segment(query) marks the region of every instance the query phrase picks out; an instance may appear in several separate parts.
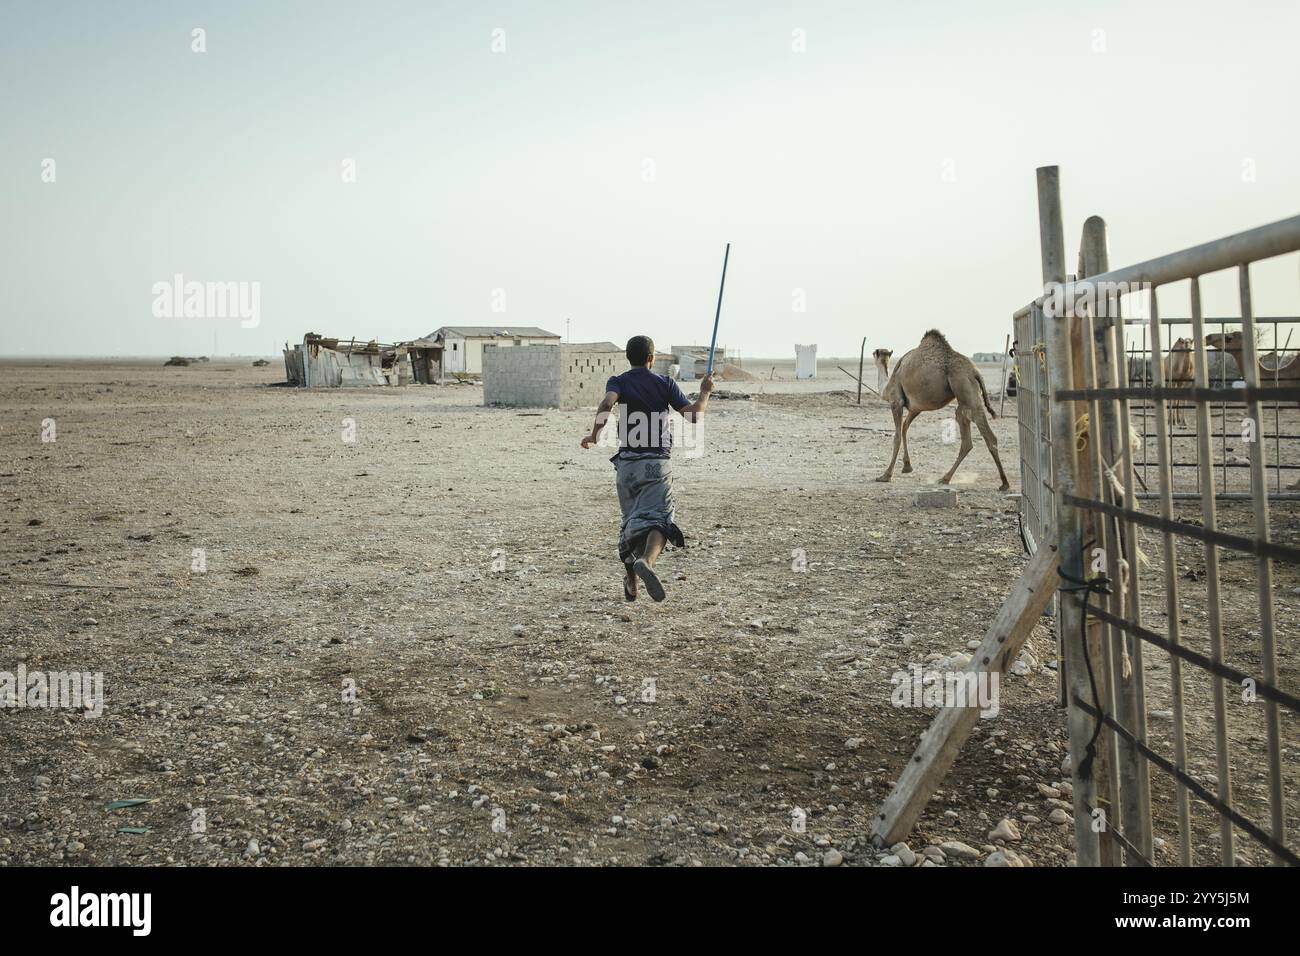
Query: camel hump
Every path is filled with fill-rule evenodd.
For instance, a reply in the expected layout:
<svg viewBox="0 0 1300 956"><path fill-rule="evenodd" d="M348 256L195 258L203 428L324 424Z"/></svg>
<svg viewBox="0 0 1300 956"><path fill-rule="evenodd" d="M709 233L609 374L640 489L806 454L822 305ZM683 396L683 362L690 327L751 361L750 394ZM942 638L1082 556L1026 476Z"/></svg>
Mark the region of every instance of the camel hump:
<svg viewBox="0 0 1300 956"><path fill-rule="evenodd" d="M942 332L937 329L930 329L923 335L921 344L923 346L927 344L941 348L943 351L951 353L955 352Z"/></svg>

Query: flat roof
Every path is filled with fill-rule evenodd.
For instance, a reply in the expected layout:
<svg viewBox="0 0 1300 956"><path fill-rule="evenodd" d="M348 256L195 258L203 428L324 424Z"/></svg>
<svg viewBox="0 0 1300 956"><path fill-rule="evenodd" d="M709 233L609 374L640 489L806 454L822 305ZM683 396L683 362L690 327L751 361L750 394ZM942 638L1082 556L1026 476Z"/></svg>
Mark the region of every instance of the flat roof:
<svg viewBox="0 0 1300 956"><path fill-rule="evenodd" d="M490 326L445 326L424 337L434 339L437 335L450 333L467 337L536 337L561 338L558 334L536 327Z"/></svg>

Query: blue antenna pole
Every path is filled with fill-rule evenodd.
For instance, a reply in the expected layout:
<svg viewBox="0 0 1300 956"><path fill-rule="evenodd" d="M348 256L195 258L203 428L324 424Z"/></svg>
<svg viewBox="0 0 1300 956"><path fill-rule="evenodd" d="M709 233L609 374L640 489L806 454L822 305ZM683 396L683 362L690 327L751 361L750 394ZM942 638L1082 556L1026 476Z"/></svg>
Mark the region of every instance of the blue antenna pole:
<svg viewBox="0 0 1300 956"><path fill-rule="evenodd" d="M724 255L724 261L718 299L715 314L715 319L709 353L706 377L712 374L714 366L714 359L719 321L726 273L729 256L730 243L727 243Z"/></svg>

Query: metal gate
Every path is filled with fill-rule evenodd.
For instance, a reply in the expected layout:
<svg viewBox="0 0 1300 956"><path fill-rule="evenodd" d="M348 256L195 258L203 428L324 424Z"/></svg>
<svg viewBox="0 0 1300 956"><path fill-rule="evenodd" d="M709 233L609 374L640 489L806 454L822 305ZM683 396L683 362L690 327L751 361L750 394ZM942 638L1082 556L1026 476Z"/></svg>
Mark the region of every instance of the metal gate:
<svg viewBox="0 0 1300 956"><path fill-rule="evenodd" d="M1036 542L1050 541L1059 555L1059 633L1073 768L1074 831L1079 865L1199 863L1255 862L1255 852L1278 863L1300 864L1286 824L1300 806L1300 703L1293 690L1300 654L1292 622L1278 628L1275 592L1280 575L1289 591L1300 584L1300 521L1291 503L1284 528L1272 527L1267 471L1270 443L1261 439L1261 404L1276 401L1286 417L1300 401L1300 382L1261 384L1256 354L1250 264L1300 250L1300 216L1121 269L1109 269L1104 221L1094 216L1084 226L1078 278L1067 278L1057 167L1037 171L1044 295L1017 312L1023 513ZM1149 362L1150 381L1130 384L1121 313L1124 297L1137 287L1150 293L1150 353L1165 355L1167 329L1159 317L1160 289L1189 282L1194 379L1190 388L1167 385L1160 360ZM1245 388L1211 385L1200 277L1235 269L1239 290ZM1216 501L1210 408L1240 401L1249 480L1246 502ZM1188 402L1196 420L1196 491L1180 495L1176 512L1168 403ZM1138 467L1145 440L1131 426L1139 402L1153 406L1156 458L1148 487L1159 513L1142 510ZM1279 634L1285 634L1283 665L1288 680L1279 680ZM1287 621L1294 622L1299 602L1286 602ZM1048 480L1055 508L1042 503ZM1029 351L1042 342L1042 363ZM1056 514L1049 541L1046 515Z"/></svg>

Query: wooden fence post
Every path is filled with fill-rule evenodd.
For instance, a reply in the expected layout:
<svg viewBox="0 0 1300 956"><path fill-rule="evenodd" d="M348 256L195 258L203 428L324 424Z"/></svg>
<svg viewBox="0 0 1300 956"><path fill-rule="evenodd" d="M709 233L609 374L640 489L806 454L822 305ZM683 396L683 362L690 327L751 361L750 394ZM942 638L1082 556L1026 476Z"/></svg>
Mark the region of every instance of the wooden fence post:
<svg viewBox="0 0 1300 956"><path fill-rule="evenodd" d="M866 337L864 337L861 344L859 369L858 378L857 403L860 406L862 397L862 379L864 371L864 362Z"/></svg>
<svg viewBox="0 0 1300 956"><path fill-rule="evenodd" d="M1128 853L1124 861L1131 866L1142 866L1153 855L1149 792L1149 767L1134 745L1110 731L1108 752L1115 769L1111 780L1113 823L1140 854ZM1105 654L1108 670L1108 692L1118 720L1144 742L1146 734L1141 647L1134 647L1127 671L1114 663L1130 644L1141 645L1115 626L1104 626ZM1119 416L1115 400L1091 402L1091 467L1099 498L1114 506L1127 503L1104 472L1109 467L1116 479L1132 481L1124 448L1127 443L1121 440L1121 419L1127 423L1127 415ZM1123 361L1123 336L1118 297L1106 289L1095 289L1090 319L1093 379L1099 387L1115 388L1119 385L1118 364ZM1128 563L1128 573L1135 582L1139 573L1134 529L1117 520L1096 518L1094 538L1104 546L1107 575L1113 584L1107 601L1111 615L1125 617L1124 575L1121 569L1121 557ZM1080 278L1093 277L1109 270L1107 230L1104 219L1094 215L1084 222L1080 250Z"/></svg>
<svg viewBox="0 0 1300 956"><path fill-rule="evenodd" d="M999 409L999 417L1004 417L1005 403L1007 391L1007 366L1009 358L1011 339L1010 334L1007 334L1004 349L1002 364L1002 372L1001 395Z"/></svg>
<svg viewBox="0 0 1300 956"><path fill-rule="evenodd" d="M1074 818L1077 866L1096 866L1111 862L1102 855L1102 847L1110 848L1111 840L1102 841L1094 828L1093 812L1100 807L1099 792L1106 793L1108 772L1104 745L1096 748L1091 761L1084 761L1094 735L1094 721L1073 702L1077 698L1104 711L1108 707L1100 686L1094 699L1093 684L1101 672L1101 656L1085 630L1082 605L1074 591L1085 578L1082 550L1083 521L1078 509L1065 503L1067 496L1086 495L1090 489L1085 469L1079 469L1075 438L1076 420L1081 411L1074 402L1056 401L1053 395L1050 405L1053 442L1053 483L1056 506L1056 535L1062 585L1057 627L1064 653L1068 699L1067 716L1072 754ZM1050 166L1037 169L1042 274L1045 294L1064 285L1066 278L1058 167ZM1087 386L1081 375L1076 381L1075 344L1080 337L1079 322L1067 317L1068 307L1050 296L1044 301L1046 350L1053 390Z"/></svg>

